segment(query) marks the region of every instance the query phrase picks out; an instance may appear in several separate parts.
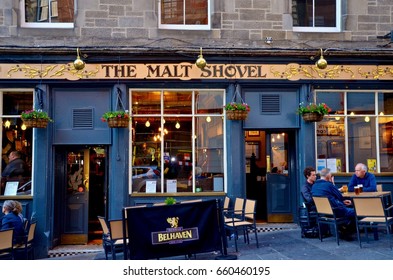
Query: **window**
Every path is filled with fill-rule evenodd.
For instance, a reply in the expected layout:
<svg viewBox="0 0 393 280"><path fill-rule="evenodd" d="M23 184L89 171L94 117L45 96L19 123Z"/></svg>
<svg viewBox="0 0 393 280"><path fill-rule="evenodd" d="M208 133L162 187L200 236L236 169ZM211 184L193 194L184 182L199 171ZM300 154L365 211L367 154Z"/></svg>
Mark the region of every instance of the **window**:
<svg viewBox="0 0 393 280"><path fill-rule="evenodd" d="M317 164L319 168L327 166L337 172L354 172L354 168L357 163L361 162L367 165L370 172L393 172L393 92L357 91L342 91L336 92L326 91L316 91L316 97L317 103L325 103L332 108L330 115L324 117L323 121L316 124L317 144Z"/></svg>
<svg viewBox="0 0 393 280"><path fill-rule="evenodd" d="M209 30L211 26L211 21L210 17L211 11L211 4L212 0L159 0L159 28L166 29L200 30Z"/></svg>
<svg viewBox="0 0 393 280"><path fill-rule="evenodd" d="M76 0L23 0L20 7L21 13L21 26L29 28L74 28L74 19L76 4Z"/></svg>
<svg viewBox="0 0 393 280"><path fill-rule="evenodd" d="M292 3L293 31L310 32L337 32L341 31L341 0L293 0Z"/></svg>
<svg viewBox="0 0 393 280"><path fill-rule="evenodd" d="M135 90L131 92L132 111L133 115L132 122L132 134L130 164L132 177L130 184L132 193L150 193L205 192L224 191L224 130L223 109L224 91L210 91L168 90L146 91Z"/></svg>
<svg viewBox="0 0 393 280"><path fill-rule="evenodd" d="M2 142L2 151L1 172L2 170L0 196L16 195L31 195L32 146L32 128L26 128L21 120L20 115L23 111L33 108L33 90L0 90L0 99L2 100L0 110L0 114L2 129L0 130ZM16 150L19 158L14 160ZM15 163L10 165L10 161ZM16 168L11 168L16 166Z"/></svg>

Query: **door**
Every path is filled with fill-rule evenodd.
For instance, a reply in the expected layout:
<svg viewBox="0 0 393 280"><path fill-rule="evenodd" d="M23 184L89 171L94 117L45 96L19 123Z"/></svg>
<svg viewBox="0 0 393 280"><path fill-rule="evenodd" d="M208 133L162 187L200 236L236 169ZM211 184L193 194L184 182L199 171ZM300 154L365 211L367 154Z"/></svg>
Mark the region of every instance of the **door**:
<svg viewBox="0 0 393 280"><path fill-rule="evenodd" d="M268 213L267 218L268 222L293 222L294 214L294 203L296 192L295 186L296 182L296 162L295 157L296 153L295 132L291 131L282 131L278 132L266 132L266 142L267 180L267 208Z"/></svg>
<svg viewBox="0 0 393 280"><path fill-rule="evenodd" d="M67 147L56 147L56 172L55 176L56 192L56 198L55 211L60 215L56 215L58 220L54 222L55 228L59 229L60 244L86 244L92 239L98 239L97 236L89 236L89 232L95 232L96 228L99 227L97 216L105 216L105 169L105 162L106 154L104 149L100 147L65 146Z"/></svg>

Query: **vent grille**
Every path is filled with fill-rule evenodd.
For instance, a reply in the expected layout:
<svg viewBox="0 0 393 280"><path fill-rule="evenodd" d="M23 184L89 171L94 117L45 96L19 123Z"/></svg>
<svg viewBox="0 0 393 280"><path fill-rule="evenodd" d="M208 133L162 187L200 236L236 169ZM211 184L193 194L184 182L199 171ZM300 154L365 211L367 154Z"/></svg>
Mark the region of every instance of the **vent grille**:
<svg viewBox="0 0 393 280"><path fill-rule="evenodd" d="M260 113L263 114L281 114L281 95L279 94L261 94L260 97L260 106L261 110Z"/></svg>
<svg viewBox="0 0 393 280"><path fill-rule="evenodd" d="M73 122L73 126L72 124L73 129L93 129L93 109L91 108L84 108L80 109L73 109L72 112Z"/></svg>

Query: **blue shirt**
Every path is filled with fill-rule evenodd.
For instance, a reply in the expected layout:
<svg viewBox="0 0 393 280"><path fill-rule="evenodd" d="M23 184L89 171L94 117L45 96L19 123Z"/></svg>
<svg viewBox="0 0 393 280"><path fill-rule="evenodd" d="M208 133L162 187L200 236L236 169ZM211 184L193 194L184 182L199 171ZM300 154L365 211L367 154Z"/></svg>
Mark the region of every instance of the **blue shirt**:
<svg viewBox="0 0 393 280"><path fill-rule="evenodd" d="M362 184L363 186L363 191L366 192L376 192L376 179L374 174L367 172L366 172L364 177L362 178L357 177L356 174L353 175L348 185L348 191L352 192L354 191L354 187L358 185L358 184Z"/></svg>

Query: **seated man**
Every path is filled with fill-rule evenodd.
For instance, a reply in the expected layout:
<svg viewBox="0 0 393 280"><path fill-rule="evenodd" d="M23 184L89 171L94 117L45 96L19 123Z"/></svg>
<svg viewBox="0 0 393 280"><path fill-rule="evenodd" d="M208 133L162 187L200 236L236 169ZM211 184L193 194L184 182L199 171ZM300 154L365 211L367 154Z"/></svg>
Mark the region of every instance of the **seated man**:
<svg viewBox="0 0 393 280"><path fill-rule="evenodd" d="M363 191L366 192L376 192L376 182L375 175L371 173L367 172L367 167L366 165L362 163L358 163L355 167L355 174L352 176L350 181L348 185L348 191L353 192L354 192L354 187L355 187L360 184L364 185L363 186Z"/></svg>
<svg viewBox="0 0 393 280"><path fill-rule="evenodd" d="M313 210L315 210L315 206L312 197L312 192L311 194L312 187L316 179L316 172L314 168L312 167L306 167L303 172L304 176L305 176L306 180L303 186L302 185L301 193L305 203L308 209Z"/></svg>
<svg viewBox="0 0 393 280"><path fill-rule="evenodd" d="M343 234L342 238L349 240L352 240L351 234L354 232L355 218L355 213L353 208L345 207L353 204L350 200L345 200L341 193L334 184L334 178L330 172L330 168L323 168L320 173L320 179L316 180L312 188L312 197L327 197L334 208L339 207L336 212L337 217L344 217L348 219L348 224L340 230Z"/></svg>

